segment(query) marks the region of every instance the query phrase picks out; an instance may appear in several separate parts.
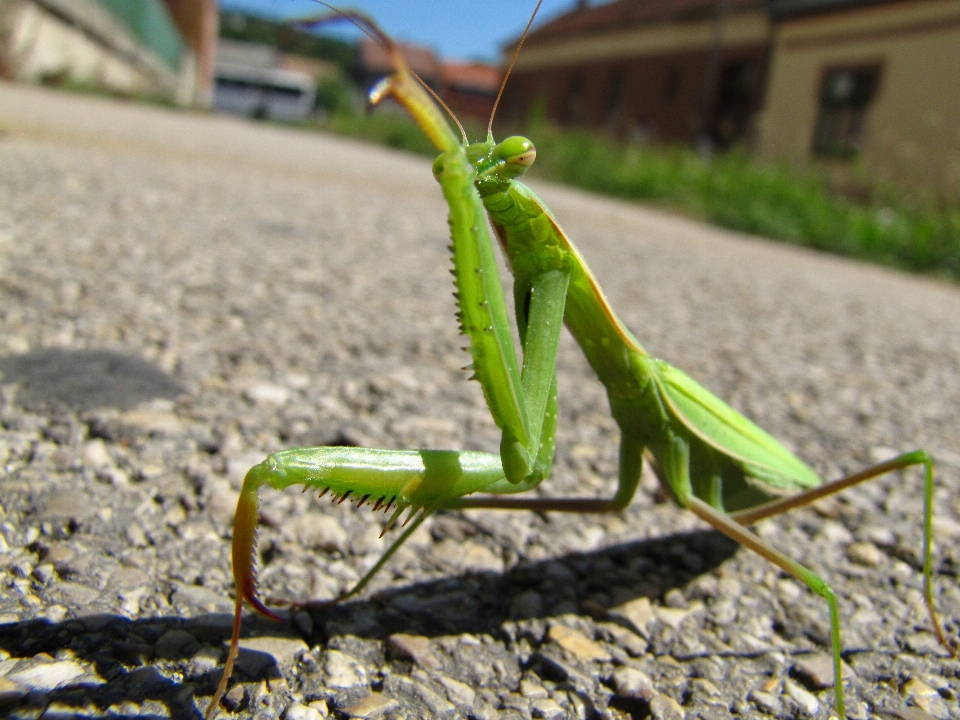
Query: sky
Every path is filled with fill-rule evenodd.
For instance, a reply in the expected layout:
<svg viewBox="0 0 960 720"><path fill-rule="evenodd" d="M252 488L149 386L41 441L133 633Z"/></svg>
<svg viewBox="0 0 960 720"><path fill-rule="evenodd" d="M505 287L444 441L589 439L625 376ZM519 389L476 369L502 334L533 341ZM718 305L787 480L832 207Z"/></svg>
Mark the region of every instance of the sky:
<svg viewBox="0 0 960 720"><path fill-rule="evenodd" d="M521 33L537 0L347 0L342 6L360 10L373 17L387 33L396 39L414 42L430 47L446 59L500 61L500 46ZM273 19L283 19L322 12L322 7L311 0L220 0L221 9L252 12ZM535 25L573 8L575 0L543 0ZM352 39L355 35L347 30L339 31Z"/></svg>

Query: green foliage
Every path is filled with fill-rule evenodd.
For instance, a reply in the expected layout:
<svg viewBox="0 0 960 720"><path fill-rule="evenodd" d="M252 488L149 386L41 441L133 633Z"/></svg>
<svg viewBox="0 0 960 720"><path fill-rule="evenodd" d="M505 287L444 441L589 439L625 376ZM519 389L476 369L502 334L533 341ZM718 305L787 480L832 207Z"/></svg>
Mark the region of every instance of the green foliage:
<svg viewBox="0 0 960 720"><path fill-rule="evenodd" d="M257 16L233 11L220 13L220 36L229 39L267 44L276 47L282 52L332 61L344 70L349 70L355 63L357 51L355 45L336 38L296 29L282 22L277 22Z"/></svg>
<svg viewBox="0 0 960 720"><path fill-rule="evenodd" d="M390 111L368 114L349 112L331 113L326 119L309 123L319 129L431 157L436 156L436 150L412 119L405 115Z"/></svg>
<svg viewBox="0 0 960 720"><path fill-rule="evenodd" d="M323 77L317 82L315 100L315 107L324 109L329 115L350 117L358 115L358 111L363 102L358 88L342 72L336 74Z"/></svg>
<svg viewBox="0 0 960 720"><path fill-rule="evenodd" d="M689 148L624 145L581 132L564 132L542 125L532 132L538 149L536 169L540 176L617 197L663 204L721 226L904 269L960 279L960 202L949 205L907 200L902 193L874 191L870 200L854 202L831 190L824 178L815 172L801 173L784 166L765 165L739 151L704 158Z"/></svg>

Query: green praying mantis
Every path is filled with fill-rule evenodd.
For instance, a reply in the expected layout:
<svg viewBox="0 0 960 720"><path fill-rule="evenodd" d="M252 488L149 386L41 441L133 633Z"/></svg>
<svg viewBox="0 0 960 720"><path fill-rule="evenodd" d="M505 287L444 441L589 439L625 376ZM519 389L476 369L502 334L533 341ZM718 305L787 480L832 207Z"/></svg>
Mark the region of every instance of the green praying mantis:
<svg viewBox="0 0 960 720"><path fill-rule="evenodd" d="M923 572L925 600L937 638L954 654L934 611L932 547L933 460L923 449L907 453L828 484L776 440L676 368L649 355L613 311L583 258L540 199L518 180L536 159L534 143L516 135L496 144L489 127L485 142L470 143L453 132L432 93L408 68L393 42L367 16L333 9L338 15L312 19L314 23L340 17L350 20L390 52L395 72L370 90L371 105L390 97L407 110L440 153L432 168L449 208L453 269L461 330L469 339L473 376L481 385L488 408L502 435L499 454L435 450L400 451L346 447L316 447L275 452L246 474L236 510L232 555L237 592L232 640L221 681L206 714L212 717L226 688L237 655L244 599L265 616L280 620L258 597L254 558L260 487L281 489L296 485L391 512L384 533L407 512L406 528L356 586L337 601L358 593L427 517L439 510L481 508L551 512L608 513L625 509L636 492L644 461L653 469L667 495L724 534L761 555L825 599L829 612L837 713L844 718L840 625L836 597L828 582L751 532L750 525L890 472L922 464L924 471ZM569 329L607 391L612 414L621 431L618 488L612 499L514 497L548 479L554 455L557 414L556 360L562 324ZM515 279L514 302L523 362L517 360L489 225L493 230Z"/></svg>

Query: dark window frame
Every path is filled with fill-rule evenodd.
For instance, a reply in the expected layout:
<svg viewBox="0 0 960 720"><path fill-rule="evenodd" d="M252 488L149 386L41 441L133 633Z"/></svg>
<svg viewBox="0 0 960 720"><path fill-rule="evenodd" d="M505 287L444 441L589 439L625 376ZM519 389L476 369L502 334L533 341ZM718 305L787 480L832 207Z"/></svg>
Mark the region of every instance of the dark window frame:
<svg viewBox="0 0 960 720"><path fill-rule="evenodd" d="M812 140L812 154L816 157L831 159L852 160L862 152L865 136L867 115L878 97L882 85L883 73L883 63L879 61L839 65L831 65L823 68L819 88L817 117ZM849 87L844 89L838 85L848 81Z"/></svg>

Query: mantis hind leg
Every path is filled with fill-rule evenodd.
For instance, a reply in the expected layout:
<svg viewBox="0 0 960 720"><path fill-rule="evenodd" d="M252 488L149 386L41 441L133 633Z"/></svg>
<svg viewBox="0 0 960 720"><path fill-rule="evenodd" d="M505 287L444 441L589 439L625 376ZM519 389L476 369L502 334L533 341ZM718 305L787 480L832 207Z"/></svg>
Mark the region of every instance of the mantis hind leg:
<svg viewBox="0 0 960 720"><path fill-rule="evenodd" d="M686 507L719 531L755 552L805 584L816 594L826 599L829 609L831 641L834 669L836 708L841 718L845 718L842 676L841 643L839 617L836 598L831 586L812 571L769 545L748 529L723 513L694 496L690 496L685 502Z"/></svg>
<svg viewBox="0 0 960 720"><path fill-rule="evenodd" d="M772 501L756 507L729 514L730 519L741 525L750 525L762 519L781 514L795 508L807 505L860 483L894 471L917 465L924 465L924 486L923 557L924 599L935 632L941 645L956 658L957 652L956 644L948 642L934 608L933 597L933 570L932 529L934 474L932 457L922 449L903 454L855 473L793 496Z"/></svg>

